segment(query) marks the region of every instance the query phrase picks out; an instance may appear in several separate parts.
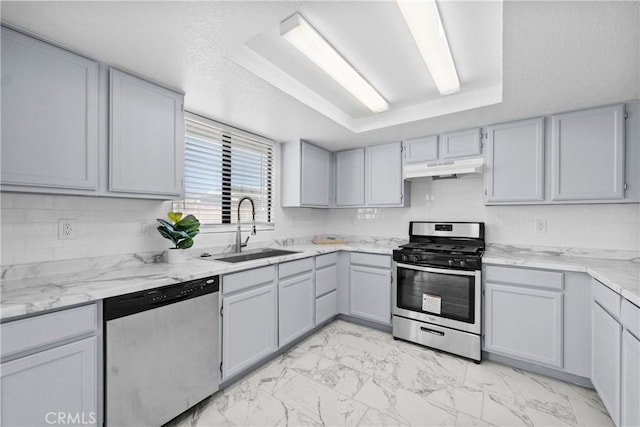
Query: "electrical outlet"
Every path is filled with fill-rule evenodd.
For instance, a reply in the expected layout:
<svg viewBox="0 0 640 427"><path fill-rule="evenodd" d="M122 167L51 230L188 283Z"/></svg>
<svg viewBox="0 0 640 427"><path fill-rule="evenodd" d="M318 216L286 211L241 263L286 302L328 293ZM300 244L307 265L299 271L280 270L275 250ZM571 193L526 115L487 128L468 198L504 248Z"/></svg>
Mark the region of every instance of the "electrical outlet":
<svg viewBox="0 0 640 427"><path fill-rule="evenodd" d="M535 222L535 226L536 232L541 233L546 233L547 231L547 226L546 219L536 219Z"/></svg>
<svg viewBox="0 0 640 427"><path fill-rule="evenodd" d="M150 232L152 224L148 223L145 219L141 219L139 220L138 221L138 231L140 235L146 235L150 234Z"/></svg>
<svg viewBox="0 0 640 427"><path fill-rule="evenodd" d="M76 219L60 219L58 222L58 240L72 240L76 238Z"/></svg>

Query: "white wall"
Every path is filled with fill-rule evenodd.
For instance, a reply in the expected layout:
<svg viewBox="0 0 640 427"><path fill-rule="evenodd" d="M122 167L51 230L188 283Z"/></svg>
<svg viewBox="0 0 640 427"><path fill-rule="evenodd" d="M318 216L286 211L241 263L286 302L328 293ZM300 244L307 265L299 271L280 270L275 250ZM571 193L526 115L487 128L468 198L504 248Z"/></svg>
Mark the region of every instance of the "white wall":
<svg viewBox="0 0 640 427"><path fill-rule="evenodd" d="M407 236L409 220L457 221L483 221L486 225L486 239L488 243L543 246L614 249L640 251L640 204L508 206L483 206L483 181L480 175L453 179L412 183L411 191L412 203L411 208L367 209L343 209L330 211L328 219L327 232L339 234L359 234L379 236ZM535 228L535 219L545 219L547 223L547 233L536 233Z"/></svg>

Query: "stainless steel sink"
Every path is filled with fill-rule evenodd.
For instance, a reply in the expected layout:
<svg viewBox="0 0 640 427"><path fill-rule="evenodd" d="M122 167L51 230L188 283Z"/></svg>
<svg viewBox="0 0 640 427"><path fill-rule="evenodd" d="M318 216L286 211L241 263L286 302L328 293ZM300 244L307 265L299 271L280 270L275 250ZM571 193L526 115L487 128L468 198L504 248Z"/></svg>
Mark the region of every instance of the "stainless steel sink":
<svg viewBox="0 0 640 427"><path fill-rule="evenodd" d="M213 261L218 261L222 262L235 263L265 258L280 256L290 254L298 253L299 252L286 250L267 248L262 248L239 253L232 253L203 258Z"/></svg>

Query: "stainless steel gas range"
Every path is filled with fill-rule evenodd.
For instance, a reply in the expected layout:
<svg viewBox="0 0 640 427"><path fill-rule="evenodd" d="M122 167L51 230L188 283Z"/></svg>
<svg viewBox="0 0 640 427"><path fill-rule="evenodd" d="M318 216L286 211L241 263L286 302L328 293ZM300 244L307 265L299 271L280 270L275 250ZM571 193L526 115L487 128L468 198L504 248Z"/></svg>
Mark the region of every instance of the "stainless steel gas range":
<svg viewBox="0 0 640 427"><path fill-rule="evenodd" d="M393 289L393 338L402 339L469 358L477 362L481 361L481 260L484 249L484 223L413 221L409 227L410 242L393 251L393 258L396 263L396 278Z"/></svg>

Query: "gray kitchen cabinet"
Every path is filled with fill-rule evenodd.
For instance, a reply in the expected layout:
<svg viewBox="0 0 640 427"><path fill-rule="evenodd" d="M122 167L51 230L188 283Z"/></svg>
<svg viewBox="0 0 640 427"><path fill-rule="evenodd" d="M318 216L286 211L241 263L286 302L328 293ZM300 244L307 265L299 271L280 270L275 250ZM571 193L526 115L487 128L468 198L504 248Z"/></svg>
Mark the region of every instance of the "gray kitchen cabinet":
<svg viewBox="0 0 640 427"><path fill-rule="evenodd" d="M268 356L278 348L277 338L278 330L277 295L275 279L275 266L266 267L223 276L222 281L223 292L222 307L222 379L226 380Z"/></svg>
<svg viewBox="0 0 640 427"><path fill-rule="evenodd" d="M402 163L402 142L393 142L390 143L367 147L366 150L366 202L367 206L404 206L404 187Z"/></svg>
<svg viewBox="0 0 640 427"><path fill-rule="evenodd" d="M604 107L556 115L552 116L551 145L551 200L556 201L585 200L615 200L624 198L625 182L625 110L623 104Z"/></svg>
<svg viewBox="0 0 640 427"><path fill-rule="evenodd" d="M316 315L315 324L318 325L334 317L338 312L338 308L337 304L338 300L338 271L337 269L338 255L336 252L327 254L317 256L315 262L315 277Z"/></svg>
<svg viewBox="0 0 640 427"><path fill-rule="evenodd" d="M594 387L614 422L618 426L620 425L621 393L621 360L622 326L620 322L620 313L621 297L616 293L596 280L592 279L591 291L592 299L592 357L591 380Z"/></svg>
<svg viewBox="0 0 640 427"><path fill-rule="evenodd" d="M284 346L312 329L315 325L315 305L316 301L313 274L313 258L309 258L285 263L279 265L278 305L279 325L279 347Z"/></svg>
<svg viewBox="0 0 640 427"><path fill-rule="evenodd" d="M485 268L484 303L484 350L490 352L556 368L563 368L563 273L551 271L490 266Z"/></svg>
<svg viewBox="0 0 640 427"><path fill-rule="evenodd" d="M28 426L54 424L73 424L98 425L101 421L98 406L99 369L98 340L99 327L97 305L93 304L2 323L2 363L0 367L0 393L1 403L0 426ZM65 417L74 417L74 421L57 419L59 413L63 413Z"/></svg>
<svg viewBox="0 0 640 427"><path fill-rule="evenodd" d="M439 135L439 141L440 145L439 150L439 159L453 159L478 156L481 154L482 150L479 127L471 129L446 133Z"/></svg>
<svg viewBox="0 0 640 427"><path fill-rule="evenodd" d="M622 404L621 413L621 426L640 426L640 405L637 404L640 402L640 339L633 335L628 330L624 330L622 338L622 355L621 377L622 381L621 400Z"/></svg>
<svg viewBox="0 0 640 427"><path fill-rule="evenodd" d="M330 152L301 140L296 140L281 144L281 207L329 207L330 195L330 186L332 169L331 156Z"/></svg>
<svg viewBox="0 0 640 427"><path fill-rule="evenodd" d="M420 137L408 139L403 141L404 145L404 160L405 164L422 163L438 160L439 151L438 138L437 134L432 136Z"/></svg>
<svg viewBox="0 0 640 427"><path fill-rule="evenodd" d="M98 183L98 64L93 61L3 27L1 31L1 61L2 79L1 118L2 125L1 136L1 180L3 187L9 185L20 190L26 187L37 187L44 193L49 188L84 190L97 190Z"/></svg>
<svg viewBox="0 0 640 427"><path fill-rule="evenodd" d="M544 200L544 118L533 119L491 126L487 127L487 143L485 151L486 164L485 171L485 204L508 202L532 202Z"/></svg>
<svg viewBox="0 0 640 427"><path fill-rule="evenodd" d="M391 325L391 282L392 278L390 257L386 255L351 253L349 291L349 315L386 325Z"/></svg>
<svg viewBox="0 0 640 427"><path fill-rule="evenodd" d="M335 152L335 205L339 207L352 206L362 206L365 202L365 148L358 148L349 150Z"/></svg>
<svg viewBox="0 0 640 427"><path fill-rule="evenodd" d="M110 73L110 135L109 191L116 192L157 195L179 198L183 193L184 146L184 128L183 95L111 68Z"/></svg>

